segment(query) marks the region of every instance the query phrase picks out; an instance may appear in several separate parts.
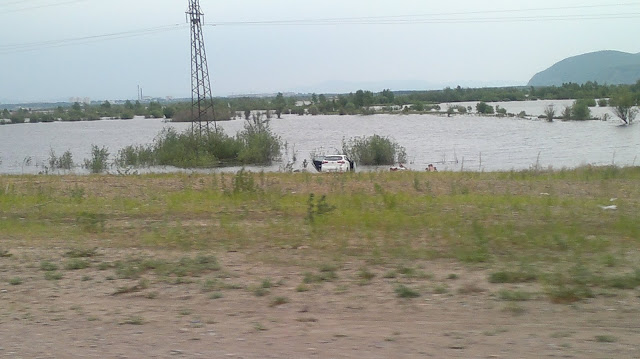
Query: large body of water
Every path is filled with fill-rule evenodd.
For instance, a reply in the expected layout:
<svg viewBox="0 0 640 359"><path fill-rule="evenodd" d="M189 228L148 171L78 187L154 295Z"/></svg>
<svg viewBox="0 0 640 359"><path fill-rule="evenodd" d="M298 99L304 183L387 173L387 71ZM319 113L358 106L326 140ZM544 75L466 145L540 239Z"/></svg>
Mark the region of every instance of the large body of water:
<svg viewBox="0 0 640 359"><path fill-rule="evenodd" d="M435 164L439 170L453 170L489 171L526 169L535 166L561 168L570 168L588 164L629 166L640 164L640 125L622 126L620 120L575 122L557 121L550 123L535 119L527 119L484 117L471 114L462 116L416 115L330 116L305 116L289 115L271 121L271 127L287 144L288 160L296 154L297 160L293 168L302 168L302 159L310 159L310 153L322 147L327 154L341 148L343 139L376 134L391 137L407 150L408 157L407 168L423 171L429 163ZM188 123L167 123L161 120L136 118L132 120L108 120L89 122L64 122L11 125L0 126L0 174L40 173L44 171L52 150L59 156L67 150L71 151L75 163L80 164L90 156L91 145L106 146L113 156L126 145L149 144L164 127L171 126L181 131L190 128ZM517 113L523 110L532 115L541 114L548 103L554 103L559 112L571 101L533 101L525 102L499 103L510 112ZM229 134L235 134L244 127L242 120L217 123ZM281 162L263 170L277 171L284 167ZM592 111L598 116L608 112L607 108L597 108ZM82 168L75 168L73 173L87 173ZM175 169L154 169L154 171L169 171ZM249 168L256 171L263 168Z"/></svg>

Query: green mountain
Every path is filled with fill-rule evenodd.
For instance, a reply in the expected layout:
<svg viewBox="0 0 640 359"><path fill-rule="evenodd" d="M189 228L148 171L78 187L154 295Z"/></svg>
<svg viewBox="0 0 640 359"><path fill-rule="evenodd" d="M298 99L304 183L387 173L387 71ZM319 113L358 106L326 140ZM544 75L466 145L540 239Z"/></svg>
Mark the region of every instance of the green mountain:
<svg viewBox="0 0 640 359"><path fill-rule="evenodd" d="M576 56L565 59L555 64L549 68L533 76L527 85L532 86L560 86L564 83L573 83L582 84L590 81L597 82L601 84L635 84L640 78L640 54L633 54L616 51L599 51Z"/></svg>

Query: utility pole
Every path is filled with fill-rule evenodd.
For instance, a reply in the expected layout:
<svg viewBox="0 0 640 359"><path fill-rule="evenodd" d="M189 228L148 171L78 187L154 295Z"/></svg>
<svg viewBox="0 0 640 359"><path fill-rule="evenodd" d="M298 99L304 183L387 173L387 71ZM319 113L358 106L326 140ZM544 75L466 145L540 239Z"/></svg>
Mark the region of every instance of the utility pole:
<svg viewBox="0 0 640 359"><path fill-rule="evenodd" d="M189 0L189 7L187 13L191 27L191 75L192 97L191 117L192 125L192 132L197 132L200 137L204 132L209 133L209 122L213 122L214 127L217 131L214 108L205 49L204 38L202 30L202 24L204 16L200 8L199 0Z"/></svg>

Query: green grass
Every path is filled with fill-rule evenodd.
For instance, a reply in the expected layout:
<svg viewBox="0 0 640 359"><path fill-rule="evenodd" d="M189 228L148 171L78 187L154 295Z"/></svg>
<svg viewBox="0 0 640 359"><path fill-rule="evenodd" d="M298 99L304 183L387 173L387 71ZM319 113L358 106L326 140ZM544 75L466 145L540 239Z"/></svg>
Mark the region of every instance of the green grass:
<svg viewBox="0 0 640 359"><path fill-rule="evenodd" d="M204 276L222 269L214 256L186 257L182 259L138 256L100 264L96 257L117 248L189 251L202 253L249 252L252 260L297 264L305 285L335 281L342 276L366 283L374 281L370 274L379 273L381 283L389 284L391 278L406 283L433 277L417 263L441 260L454 262L463 267L486 269L488 282L534 284L551 302L568 303L598 295L604 291L615 292L640 288L640 254L636 250L640 236L640 167L621 168L588 166L570 170L550 171L535 170L492 173L361 172L332 175L299 173L175 174L150 174L131 176L1 176L0 212L4 215L0 225L4 249L22 245L69 248L61 261L52 258L39 264L43 272L78 269L94 263L101 270L115 271L108 276L131 279L153 274L171 282ZM604 211L598 206L607 204L615 196L619 211ZM309 197L313 193L313 223L309 221ZM356 271L343 270L343 263L357 263ZM219 286L206 291L224 290Z"/></svg>

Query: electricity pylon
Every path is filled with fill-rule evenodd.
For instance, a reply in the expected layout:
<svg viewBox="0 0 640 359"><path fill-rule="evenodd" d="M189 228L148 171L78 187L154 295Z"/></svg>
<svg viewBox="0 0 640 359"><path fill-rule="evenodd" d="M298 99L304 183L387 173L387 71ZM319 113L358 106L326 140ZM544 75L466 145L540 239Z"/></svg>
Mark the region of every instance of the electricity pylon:
<svg viewBox="0 0 640 359"><path fill-rule="evenodd" d="M200 8L199 0L189 0L189 7L187 13L191 26L191 72L192 104L191 111L192 131L197 133L201 136L204 132L209 133L209 121L213 123L216 130L215 115L207 62L206 57L204 38L202 30L202 24L204 16Z"/></svg>

